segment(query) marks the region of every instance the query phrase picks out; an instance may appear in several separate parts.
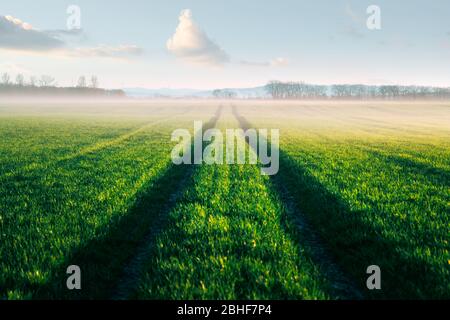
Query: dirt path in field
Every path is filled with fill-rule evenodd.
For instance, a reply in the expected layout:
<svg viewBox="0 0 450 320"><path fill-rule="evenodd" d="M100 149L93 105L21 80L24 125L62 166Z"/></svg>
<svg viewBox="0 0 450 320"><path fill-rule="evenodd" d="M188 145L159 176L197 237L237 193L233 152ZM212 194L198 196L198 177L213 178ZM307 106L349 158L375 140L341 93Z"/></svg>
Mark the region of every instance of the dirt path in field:
<svg viewBox="0 0 450 320"><path fill-rule="evenodd" d="M278 175L270 176L277 193L285 206L289 220L297 227L300 235L298 241L308 249L311 254L313 260L319 268L331 286L332 295L340 299L364 299L363 295L354 282L342 269L336 262L320 235L316 232L308 220L297 205L295 200L291 192L286 186ZM253 127L244 117L240 115L235 105L232 105L232 111L240 126L244 131ZM283 167L283 157L280 155L280 171ZM281 149L279 154L282 155Z"/></svg>
<svg viewBox="0 0 450 320"><path fill-rule="evenodd" d="M115 300L124 300L129 299L133 292L138 287L141 276L141 273L146 261L150 259L157 235L159 234L166 224L167 213L172 209L183 194L186 188L178 188L171 194L170 194L162 210L158 213L157 217L146 234L141 244L134 253L133 257L124 268L115 289L112 294L111 298ZM178 186L188 186L193 173L196 167L190 164L189 166L185 166L182 180L178 181ZM204 125L203 130L214 127L222 113L223 107L221 104L217 109L214 116Z"/></svg>

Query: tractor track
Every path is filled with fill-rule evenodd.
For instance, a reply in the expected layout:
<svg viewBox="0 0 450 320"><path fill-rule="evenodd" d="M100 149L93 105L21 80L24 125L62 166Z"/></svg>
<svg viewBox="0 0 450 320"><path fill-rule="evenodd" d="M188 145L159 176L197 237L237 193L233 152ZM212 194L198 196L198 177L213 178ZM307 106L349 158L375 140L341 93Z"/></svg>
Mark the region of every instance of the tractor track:
<svg viewBox="0 0 450 320"><path fill-rule="evenodd" d="M272 181L278 192L278 194L285 207L288 218L294 225L299 233L298 240L309 250L312 259L326 279L331 287L332 294L339 299L346 300L360 300L365 298L355 283L336 262L322 237L316 231L297 205L295 200L292 194L276 174L275 176L270 176ZM253 127L244 117L239 114L235 105L232 105L232 112L239 123L240 127L245 131ZM282 163L280 158L280 165Z"/></svg>
<svg viewBox="0 0 450 320"><path fill-rule="evenodd" d="M185 191L183 188L178 188L176 191L169 195L168 199L163 208L158 214L154 222L153 222L133 256L128 262L124 268L122 274L117 283L116 287L111 296L112 300L124 300L129 299L135 289L138 287L142 272L145 262L149 260L153 252L153 250L157 237L165 227L167 220L167 213L174 207ZM204 129L213 128L219 119L222 113L223 106L221 104L217 109L215 115L204 125ZM183 179L177 184L181 186L187 185L195 169L195 167L191 165L189 166L185 166L186 170L183 174Z"/></svg>

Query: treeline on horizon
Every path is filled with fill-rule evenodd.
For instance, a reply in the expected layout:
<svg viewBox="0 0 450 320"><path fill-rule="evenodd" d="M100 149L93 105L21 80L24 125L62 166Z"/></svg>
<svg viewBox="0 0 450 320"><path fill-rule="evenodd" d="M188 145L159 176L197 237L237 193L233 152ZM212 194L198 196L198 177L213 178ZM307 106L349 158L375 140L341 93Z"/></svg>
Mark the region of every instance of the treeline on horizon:
<svg viewBox="0 0 450 320"><path fill-rule="evenodd" d="M381 85L346 84L324 85L318 85L301 82L270 81L264 87L268 96L276 100L328 99L335 100L369 100L373 99L392 100L413 100L432 99L445 100L450 99L450 88L423 86ZM14 81L8 73L3 73L0 77L0 96L34 96L57 97L72 96L77 97L81 96L92 97L126 97L125 91L121 89L114 90L99 88L98 78L94 75L88 79L84 76L79 77L76 86L70 87L59 87L54 77L43 75L39 77L31 76L27 81L22 74L18 74ZM265 96L239 97L238 93L231 89L217 89L212 92L212 97L219 99L229 99L268 98ZM162 96L159 98L171 98Z"/></svg>
<svg viewBox="0 0 450 320"><path fill-rule="evenodd" d="M22 74L18 74L13 81L8 73L3 73L0 78L0 96L46 96L59 97L73 96L77 97L81 96L98 97L126 97L124 90L110 90L99 88L98 78L96 76L92 76L88 82L85 76L79 77L77 85L73 87L59 87L57 83L53 77L47 75L43 75L39 78L31 76L27 82Z"/></svg>
<svg viewBox="0 0 450 320"><path fill-rule="evenodd" d="M376 99L392 100L403 99L450 99L450 88L423 86L380 85L345 84L327 85L314 85L301 82L291 82L271 81L265 87L268 94L274 99L353 99L359 99L363 100Z"/></svg>

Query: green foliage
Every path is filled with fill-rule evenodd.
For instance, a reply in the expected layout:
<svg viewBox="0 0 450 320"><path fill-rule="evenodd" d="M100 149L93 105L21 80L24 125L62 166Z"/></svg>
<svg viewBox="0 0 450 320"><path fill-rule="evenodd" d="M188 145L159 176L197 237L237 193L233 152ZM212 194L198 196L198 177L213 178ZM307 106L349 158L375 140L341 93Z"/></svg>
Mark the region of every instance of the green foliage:
<svg viewBox="0 0 450 320"><path fill-rule="evenodd" d="M335 131L324 129L309 128L300 130L285 127L283 134L279 179L283 181L294 197L300 209L310 220L332 251L336 259L359 284L368 297L383 299L392 298L441 299L450 297L450 247L449 243L450 217L449 213L450 197L450 146L446 137L438 133L422 138L419 132L406 133L394 133L379 130L377 134L356 135L352 129ZM365 269L372 264L379 265L382 271L382 291L368 291L365 287Z"/></svg>
<svg viewBox="0 0 450 320"><path fill-rule="evenodd" d="M322 299L329 298L328 285L303 247L299 245L289 230L293 228L287 220L283 205L270 188L271 183L267 177L261 176L257 165L206 165L199 168L194 174L192 184L187 189L178 204L169 214L167 226L157 238L150 260L147 262L140 285L135 297L149 299Z"/></svg>
<svg viewBox="0 0 450 320"><path fill-rule="evenodd" d="M294 105L279 105L276 114L261 105L254 109L242 107L238 111L258 128L281 128L280 170L276 177L261 176L257 165L173 166L169 155L173 145L169 137L174 128L192 128L193 120L212 118L211 125L217 120L222 128L238 127L236 118L221 115L219 109L202 106L203 111L190 106L191 116L174 120L177 107L159 116L152 116L139 109L126 110L137 117L122 118L122 111L111 107L117 117L64 116L52 110L48 115L31 114L19 116L0 108L0 298L13 299L58 298L110 298L124 275L124 268L142 247L149 253L139 267L141 272L137 287L127 288L132 298L175 299L333 299L338 297L333 289L333 278L324 273L294 222L295 215L306 216L336 261L357 284L365 298L450 298L449 248L450 160L449 130L440 126L442 116L418 124L401 125L374 115L381 111L388 115L399 114L401 121L415 112L413 108L369 107L363 112L371 112L371 118L357 117L354 109L336 112L325 106L305 106L302 114ZM83 290L69 292L65 287L65 270L69 264L81 265ZM366 267L373 264L381 266L382 290L377 292L366 290ZM291 199L298 211L292 212L286 199Z"/></svg>
<svg viewBox="0 0 450 320"><path fill-rule="evenodd" d="M82 293L84 297L107 297L106 291L121 271L122 264L133 254L130 250L145 235L151 219L148 209L138 205L140 199L154 199L159 206L163 201L157 195L148 193L153 187L162 189L161 180L176 181L176 172L170 171L170 133L176 125L154 125L123 121L118 124L110 121L65 120L34 118L14 119L1 119L2 140L0 146L1 151L0 226L0 295L11 298L30 297L59 297L76 295L65 290L65 268L71 264L81 264L86 285Z"/></svg>

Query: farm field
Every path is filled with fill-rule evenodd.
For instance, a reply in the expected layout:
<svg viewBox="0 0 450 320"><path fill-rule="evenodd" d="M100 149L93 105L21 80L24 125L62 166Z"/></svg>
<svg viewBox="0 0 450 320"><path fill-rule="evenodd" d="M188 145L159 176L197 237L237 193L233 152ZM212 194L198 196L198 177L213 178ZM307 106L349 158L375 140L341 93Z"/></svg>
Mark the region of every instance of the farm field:
<svg viewBox="0 0 450 320"><path fill-rule="evenodd" d="M162 190L175 187L178 170L171 170L170 153L171 149L170 134L178 126L187 127L200 116L195 107L172 108L169 113L153 108L147 111L137 110L134 116L131 111L124 117L122 108L115 113L108 109L87 107L72 114L66 109L63 115L46 108L41 114L22 114L16 117L7 115L0 118L1 144L1 174L0 206L1 242L0 281L1 295L10 298L52 298L63 297L67 292L64 279L68 261L76 261L84 271L85 284L82 297L107 297L106 293L121 270L121 264L129 258L130 250L143 236L152 220L153 211L157 211L163 200ZM143 192L153 187L159 190L144 196L152 198L151 207L138 205ZM202 115L209 118L208 111L202 111Z"/></svg>
<svg viewBox="0 0 450 320"><path fill-rule="evenodd" d="M449 298L450 294L450 209L450 110L447 105L388 103L377 106L374 102L362 104L349 103L345 106L341 103L298 105L279 105L279 117L275 118L262 111L260 106L241 106L240 113L247 119L256 119L251 123L256 127L280 127L280 171L276 178L286 185L301 211L307 216L326 243L335 258L358 282L359 287L365 287L364 269L373 263L383 270L383 290L368 292L371 298Z"/></svg>
<svg viewBox="0 0 450 320"><path fill-rule="evenodd" d="M258 166L217 164L202 166L193 174L190 184L184 187L183 194L178 203L169 213L166 228L155 240L152 253L143 268L144 274L135 293L130 292L132 298L150 299L323 299L332 297L333 292L304 247L298 244L294 227L286 217L286 211L273 189L267 176L261 176ZM224 130L228 128L238 128L239 124L233 116L229 107L224 110L222 117L215 127ZM247 148L245 153L253 152Z"/></svg>
<svg viewBox="0 0 450 320"><path fill-rule="evenodd" d="M110 299L395 299L450 298L450 138L450 104L430 102L373 102L369 103L238 101L143 101L134 103L70 104L0 105L0 298L13 299ZM202 120L206 128L280 128L280 169L276 176L261 176L258 165L173 165L169 156L174 145L169 138L176 128L193 129L193 120ZM65 286L66 268L73 263L82 269L83 290L68 291ZM377 264L382 269L382 291L369 291L366 287L366 267Z"/></svg>

